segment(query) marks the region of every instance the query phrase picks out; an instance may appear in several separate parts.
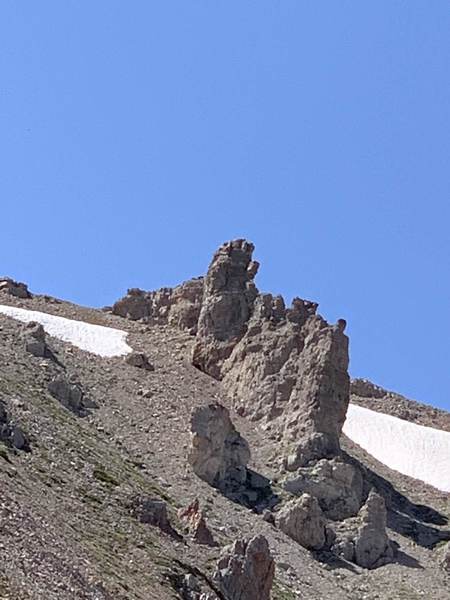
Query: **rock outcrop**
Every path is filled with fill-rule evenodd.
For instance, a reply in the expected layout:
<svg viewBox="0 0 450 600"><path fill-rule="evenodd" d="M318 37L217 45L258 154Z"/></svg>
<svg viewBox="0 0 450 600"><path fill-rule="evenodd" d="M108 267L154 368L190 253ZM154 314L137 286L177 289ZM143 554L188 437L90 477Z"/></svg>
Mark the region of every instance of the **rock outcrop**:
<svg viewBox="0 0 450 600"><path fill-rule="evenodd" d="M250 459L250 452L248 444L235 428L230 418L228 410L220 404L213 403L194 409L191 418L191 446L188 457L188 461L196 475L214 487L224 490L231 485L242 485L246 481L247 475L246 466Z"/></svg>
<svg viewBox="0 0 450 600"><path fill-rule="evenodd" d="M230 355L234 347L244 334L249 319L251 315L253 304L258 292L253 281L259 264L252 260L253 244L241 239L225 243L216 252L209 267L204 284L203 301L199 317L197 335L192 360L194 365L217 379L221 379L221 367L223 363Z"/></svg>
<svg viewBox="0 0 450 600"><path fill-rule="evenodd" d="M326 539L326 520L316 498L306 493L284 505L276 515L275 520L277 527L299 544L308 549L320 549L325 545Z"/></svg>
<svg viewBox="0 0 450 600"><path fill-rule="evenodd" d="M196 542L203 545L212 546L216 545L213 535L206 522L205 516L201 510L198 498L197 498L185 508L180 509L178 512L178 516L181 522L185 524L192 539Z"/></svg>
<svg viewBox="0 0 450 600"><path fill-rule="evenodd" d="M332 549L336 554L365 568L372 569L379 567L392 561L394 554L394 545L389 539L386 532L386 508L384 499L372 489L366 502L360 510L356 518L346 520L336 526L336 539L333 545Z"/></svg>
<svg viewBox="0 0 450 600"><path fill-rule="evenodd" d="M2 277L0 280L0 292L1 292L23 299L27 299L32 297L31 293L30 293L26 284L21 282L14 281L13 279L6 277Z"/></svg>
<svg viewBox="0 0 450 600"><path fill-rule="evenodd" d="M231 547L226 548L218 562L213 578L214 582L227 600L270 600L271 592L275 570L275 564L269 548L268 542L264 536L259 535L249 539L236 540Z"/></svg>
<svg viewBox="0 0 450 600"><path fill-rule="evenodd" d="M193 353L193 364L205 372L222 381L240 413L255 419L265 418L271 420L281 417L274 426L286 444L286 451L290 456L284 465L293 470L324 457L331 458L340 453L339 440L349 400L348 351L348 339L344 332L346 323L341 319L332 327L316 313L317 303L295 298L290 309L286 308L282 297L258 293L253 280L259 264L252 260L253 245L245 240L236 240L222 245L214 256L205 279L203 301Z"/></svg>
<svg viewBox="0 0 450 600"><path fill-rule="evenodd" d="M135 288L129 289L126 296L116 302L111 309L113 314L134 320L142 320L150 324L172 324L182 329L186 329L195 334L199 317L203 292L203 278L194 278L174 288L167 287L153 292L148 292Z"/></svg>

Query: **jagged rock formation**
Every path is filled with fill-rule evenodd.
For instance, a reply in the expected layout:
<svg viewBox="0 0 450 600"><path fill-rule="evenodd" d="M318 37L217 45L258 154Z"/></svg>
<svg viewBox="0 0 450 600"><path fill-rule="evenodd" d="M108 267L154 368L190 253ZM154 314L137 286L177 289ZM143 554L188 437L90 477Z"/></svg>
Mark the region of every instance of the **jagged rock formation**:
<svg viewBox="0 0 450 600"><path fill-rule="evenodd" d="M195 334L199 317L203 292L203 278L194 278L174 288L165 287L153 292L146 292L137 288L129 289L127 295L115 303L112 308L112 313L133 320L142 320L150 324L170 324L188 330Z"/></svg>
<svg viewBox="0 0 450 600"><path fill-rule="evenodd" d="M307 549L321 549L325 545L326 539L326 520L316 498L315 497L305 493L297 499L292 500L283 506L276 516L275 520L277 527L287 535Z"/></svg>
<svg viewBox="0 0 450 600"><path fill-rule="evenodd" d="M290 459L285 465L294 470L320 458L336 456L339 452L339 440L349 400L348 351L348 338L344 333L345 321L340 320L336 326L331 326L321 317L316 314L317 304L296 298L290 309L286 309L282 297L274 297L269 294L259 295L253 281L259 263L252 261L253 245L245 240L238 240L222 245L214 256L205 279L203 302L193 354L193 364L214 377L221 380L242 414L249 415L256 419L264 416L270 419L283 415L282 423L278 424L282 438L291 445Z"/></svg>
<svg viewBox="0 0 450 600"><path fill-rule="evenodd" d="M185 508L180 509L178 512L178 517L186 526L193 540L198 543L209 546L215 546L216 544L213 535L206 522L205 516L201 510L198 498L197 498Z"/></svg>
<svg viewBox="0 0 450 600"><path fill-rule="evenodd" d="M223 361L227 359L236 344L245 332L247 322L251 314L253 303L258 293L253 281L259 264L252 260L253 245L245 240L235 240L224 244L217 250L209 267L204 284L203 302L199 318L196 342L193 351L193 364L205 372L218 379L221 377L221 368Z"/></svg>
<svg viewBox="0 0 450 600"><path fill-rule="evenodd" d="M224 490L230 486L244 484L247 477L247 471L246 466L250 459L250 450L247 442L238 432L231 421L228 410L219 404L210 404L200 407L193 411L191 419L191 448L187 459L196 475L214 487Z"/></svg>
<svg viewBox="0 0 450 600"><path fill-rule="evenodd" d="M2 292L18 298L25 299L31 298L32 296L28 289L27 285L25 283L14 281L13 279L6 277L2 277L0 280L0 292Z"/></svg>
<svg viewBox="0 0 450 600"><path fill-rule="evenodd" d="M271 554L267 540L262 534L249 539L236 540L232 546L225 549L217 565L217 569L213 578L219 589L227 600L269 600L275 572L275 564Z"/></svg>
<svg viewBox="0 0 450 600"><path fill-rule="evenodd" d="M391 562L394 556L394 546L387 536L386 529L387 514L384 499L372 489L366 502L360 510L356 518L349 519L336 526L336 539L333 546L333 551L348 560L368 569L373 569Z"/></svg>

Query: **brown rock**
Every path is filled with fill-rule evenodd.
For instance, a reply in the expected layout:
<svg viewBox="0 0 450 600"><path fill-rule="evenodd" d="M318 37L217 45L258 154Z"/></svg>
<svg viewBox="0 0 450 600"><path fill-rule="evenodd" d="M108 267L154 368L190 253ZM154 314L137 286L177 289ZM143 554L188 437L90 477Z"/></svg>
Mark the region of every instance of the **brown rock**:
<svg viewBox="0 0 450 600"><path fill-rule="evenodd" d="M218 562L217 569L214 574L213 580L227 600L270 600L271 592L275 569L275 564L270 552L268 542L264 536L259 535L249 539L236 540L231 547L226 548Z"/></svg>
<svg viewBox="0 0 450 600"><path fill-rule="evenodd" d="M197 543L210 546L215 546L216 544L212 533L208 527L203 512L200 510L199 501L197 498L185 508L179 510L178 515L179 519L185 523L191 536Z"/></svg>

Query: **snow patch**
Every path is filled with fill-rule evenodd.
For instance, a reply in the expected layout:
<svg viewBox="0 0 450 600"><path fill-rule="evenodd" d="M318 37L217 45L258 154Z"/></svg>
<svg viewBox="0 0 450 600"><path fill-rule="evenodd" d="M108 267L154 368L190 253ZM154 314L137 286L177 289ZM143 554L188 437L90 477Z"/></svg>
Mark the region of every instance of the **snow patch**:
<svg viewBox="0 0 450 600"><path fill-rule="evenodd" d="M415 424L405 420L358 406L350 403L343 431L346 435L375 458L390 468L406 475L420 480L431 485L440 490L450 493L450 432L440 430Z"/></svg>
<svg viewBox="0 0 450 600"><path fill-rule="evenodd" d="M68 342L81 349L104 357L122 356L127 354L133 350L126 342L127 332L112 328L83 322L41 312L3 305L0 305L0 312L19 321L27 323L33 321L40 323L48 334L63 341Z"/></svg>

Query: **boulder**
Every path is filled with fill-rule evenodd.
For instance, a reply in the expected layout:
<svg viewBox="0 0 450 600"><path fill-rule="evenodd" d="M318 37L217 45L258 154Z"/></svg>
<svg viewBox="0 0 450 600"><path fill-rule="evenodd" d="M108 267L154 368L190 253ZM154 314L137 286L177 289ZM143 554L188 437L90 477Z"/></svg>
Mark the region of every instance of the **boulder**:
<svg viewBox="0 0 450 600"><path fill-rule="evenodd" d="M292 500L282 507L276 515L275 520L276 526L287 535L305 548L317 550L324 547L326 540L326 520L317 500L315 497L305 493L298 498Z"/></svg>
<svg viewBox="0 0 450 600"><path fill-rule="evenodd" d="M227 600L270 600L275 568L275 564L265 537L260 535L247 539L236 540L231 547L225 548L217 564L217 568L213 576L213 581Z"/></svg>
<svg viewBox="0 0 450 600"><path fill-rule="evenodd" d="M159 529L163 532L178 540L182 540L182 537L172 526L169 520L167 506L166 502L159 499L141 497L133 499L132 506L132 515L142 523L148 524Z"/></svg>
<svg viewBox="0 0 450 600"><path fill-rule="evenodd" d="M56 376L48 385L48 390L52 396L62 404L66 408L78 416L86 416L91 408L96 408L96 405L86 397L80 385L76 383L73 383L63 376Z"/></svg>
<svg viewBox="0 0 450 600"><path fill-rule="evenodd" d="M188 461L196 475L211 485L223 490L229 485L245 483L247 476L246 466L250 459L250 452L248 444L236 429L231 420L227 408L217 403L212 403L194 409L191 418L191 446L188 456Z"/></svg>
<svg viewBox="0 0 450 600"><path fill-rule="evenodd" d="M24 329L25 343L25 350L33 355L33 356L41 358L52 358L53 354L46 343L46 336L45 331L42 325L32 321L27 324Z"/></svg>
<svg viewBox="0 0 450 600"><path fill-rule="evenodd" d="M149 371L154 371L154 366L150 362L146 354L142 352L133 351L127 355L125 359L126 363L134 367L143 369Z"/></svg>
<svg viewBox="0 0 450 600"><path fill-rule="evenodd" d="M286 491L298 495L305 493L311 494L317 499L322 510L327 518L334 520L341 520L356 515L362 505L364 492L363 477L360 469L352 464L346 462L341 458L337 457L333 459L321 459L311 466L299 468L294 475L290 476L283 482L283 486Z"/></svg>
<svg viewBox="0 0 450 600"><path fill-rule="evenodd" d="M333 552L350 561L354 562L360 566L369 569L377 568L392 561L395 551L393 543L389 540L386 530L386 508L384 500L377 492L371 490L366 502L360 510L356 518L350 518L336 525L335 530L336 538L332 547Z"/></svg>

